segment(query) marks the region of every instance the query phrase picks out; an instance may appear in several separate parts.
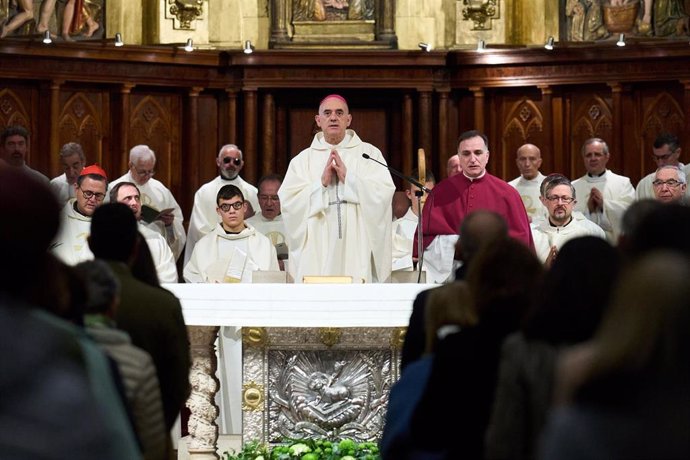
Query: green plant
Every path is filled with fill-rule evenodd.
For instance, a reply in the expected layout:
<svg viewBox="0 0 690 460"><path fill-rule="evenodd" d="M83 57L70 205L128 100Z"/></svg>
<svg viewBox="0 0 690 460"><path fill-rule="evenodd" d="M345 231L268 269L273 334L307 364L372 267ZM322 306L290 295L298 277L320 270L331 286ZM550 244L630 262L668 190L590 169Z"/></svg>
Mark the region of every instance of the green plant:
<svg viewBox="0 0 690 460"><path fill-rule="evenodd" d="M282 444L272 447L253 442L247 443L238 454L226 452L222 455L224 460L352 460L380 460L378 445L374 442L363 442L359 443L350 439L345 439L337 441L333 441L322 439L305 439L301 440L288 440Z"/></svg>

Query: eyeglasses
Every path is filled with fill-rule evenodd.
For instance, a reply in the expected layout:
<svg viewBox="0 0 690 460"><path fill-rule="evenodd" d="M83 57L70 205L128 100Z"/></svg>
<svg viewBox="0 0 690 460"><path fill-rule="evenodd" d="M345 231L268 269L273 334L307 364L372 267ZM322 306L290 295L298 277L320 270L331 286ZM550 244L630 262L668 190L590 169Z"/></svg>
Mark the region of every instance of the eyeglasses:
<svg viewBox="0 0 690 460"><path fill-rule="evenodd" d="M665 181L657 179L652 182L653 186L659 188L665 185L671 188L675 188L682 184L678 181L674 179L670 179Z"/></svg>
<svg viewBox="0 0 690 460"><path fill-rule="evenodd" d="M136 174L140 177L153 176L155 175L156 171L154 170L139 170L135 169Z"/></svg>
<svg viewBox="0 0 690 460"><path fill-rule="evenodd" d="M260 194L259 193L258 198L263 201L267 201L271 200L274 201L278 201L280 200L278 195L272 195Z"/></svg>
<svg viewBox="0 0 690 460"><path fill-rule="evenodd" d="M672 156L674 152L670 152L670 153L659 155L652 154L652 158L656 161L663 161L667 160Z"/></svg>
<svg viewBox="0 0 690 460"><path fill-rule="evenodd" d="M82 190L84 189L79 188L82 191L83 197L88 200L95 197L96 201L103 201L105 197L105 193L100 193L87 190Z"/></svg>
<svg viewBox="0 0 690 460"><path fill-rule="evenodd" d="M556 202L561 201L566 204L568 204L572 203L575 199L572 197L553 195L546 195L545 199L550 202Z"/></svg>
<svg viewBox="0 0 690 460"><path fill-rule="evenodd" d="M218 206L223 212L227 212L232 208L236 210L240 210L243 206L244 205L244 201L237 201L239 202L231 203L225 203Z"/></svg>
<svg viewBox="0 0 690 460"><path fill-rule="evenodd" d="M232 162L237 166L239 166L241 164L242 160L238 157L234 158L230 157L224 157L222 161L223 161L224 164L228 164L231 162Z"/></svg>

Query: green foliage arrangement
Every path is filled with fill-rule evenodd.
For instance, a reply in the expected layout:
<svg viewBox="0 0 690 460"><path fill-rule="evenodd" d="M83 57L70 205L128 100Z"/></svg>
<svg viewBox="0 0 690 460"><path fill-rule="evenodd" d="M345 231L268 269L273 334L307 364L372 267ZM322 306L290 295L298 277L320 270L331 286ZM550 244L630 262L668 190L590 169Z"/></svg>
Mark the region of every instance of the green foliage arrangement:
<svg viewBox="0 0 690 460"><path fill-rule="evenodd" d="M256 442L247 443L240 452L225 452L222 460L352 460L381 460L378 445L373 442L364 442L358 443L350 439L346 439L338 441L333 441L318 439L306 439L302 440L293 440L271 448Z"/></svg>

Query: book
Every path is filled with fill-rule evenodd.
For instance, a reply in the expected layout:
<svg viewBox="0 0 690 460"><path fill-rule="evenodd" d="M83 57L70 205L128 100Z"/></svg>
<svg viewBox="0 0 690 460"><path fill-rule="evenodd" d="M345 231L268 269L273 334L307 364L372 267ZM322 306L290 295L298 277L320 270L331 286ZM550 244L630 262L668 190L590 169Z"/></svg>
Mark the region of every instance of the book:
<svg viewBox="0 0 690 460"><path fill-rule="evenodd" d="M141 209L141 219L147 223L151 223L158 219L162 214L167 214L172 212L175 208L168 208L161 211L153 207L148 205L142 204Z"/></svg>

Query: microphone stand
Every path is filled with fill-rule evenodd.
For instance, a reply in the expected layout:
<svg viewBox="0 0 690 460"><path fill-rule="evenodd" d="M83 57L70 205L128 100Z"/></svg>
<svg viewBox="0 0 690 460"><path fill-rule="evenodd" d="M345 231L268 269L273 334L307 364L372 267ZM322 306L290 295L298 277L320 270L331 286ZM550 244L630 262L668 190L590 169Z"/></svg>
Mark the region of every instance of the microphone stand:
<svg viewBox="0 0 690 460"><path fill-rule="evenodd" d="M405 175L399 171L392 167L373 158L367 154L363 152L362 157L373 161L388 169L390 173L412 184L419 188L415 193L418 205L417 228L417 233L418 239L417 243L418 253L418 261L417 266L418 276L417 283L421 283L421 276L424 256L423 255L423 244L421 199L424 193L430 193L433 191L426 187L414 178Z"/></svg>

